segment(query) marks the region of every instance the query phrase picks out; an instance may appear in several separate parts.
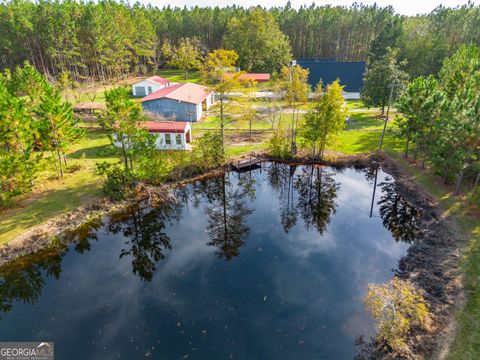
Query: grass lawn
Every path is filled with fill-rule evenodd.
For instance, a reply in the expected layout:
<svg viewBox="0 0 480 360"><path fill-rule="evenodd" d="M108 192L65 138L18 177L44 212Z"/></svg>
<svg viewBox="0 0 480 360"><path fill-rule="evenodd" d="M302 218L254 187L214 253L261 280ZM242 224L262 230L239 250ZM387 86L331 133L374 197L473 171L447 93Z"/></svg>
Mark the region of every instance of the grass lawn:
<svg viewBox="0 0 480 360"><path fill-rule="evenodd" d="M187 80L186 78L185 80L184 73L184 72L180 70L160 70L155 74L157 75L171 80L175 82L187 82L194 83L198 84L201 83L200 75L198 71L192 71L188 72Z"/></svg>
<svg viewBox="0 0 480 360"><path fill-rule="evenodd" d="M226 151L227 155L231 157L238 156L254 151L257 151L262 150L267 148L267 144L264 142L260 142L262 143L256 143L243 145L229 146L226 147Z"/></svg>
<svg viewBox="0 0 480 360"><path fill-rule="evenodd" d="M0 212L0 245L9 241L34 226L42 223L56 216L75 209L82 205L88 203L101 195L101 182L99 178L94 176L92 172L88 171L80 171L73 174L69 174L62 180L49 181L42 184L43 190L36 192L29 198L21 202L17 207Z"/></svg>
<svg viewBox="0 0 480 360"><path fill-rule="evenodd" d="M56 179L55 172L50 160L45 159L41 165L45 169L39 173L33 193L15 207L0 211L0 244L7 242L34 226L40 224L53 217L72 210L97 198L101 195L102 179L93 173L97 161L106 161L113 162L118 160L117 154L109 148L109 141L105 133L98 130L88 131L83 139L72 147L68 157L70 167L77 166L81 169L65 174L64 179Z"/></svg>

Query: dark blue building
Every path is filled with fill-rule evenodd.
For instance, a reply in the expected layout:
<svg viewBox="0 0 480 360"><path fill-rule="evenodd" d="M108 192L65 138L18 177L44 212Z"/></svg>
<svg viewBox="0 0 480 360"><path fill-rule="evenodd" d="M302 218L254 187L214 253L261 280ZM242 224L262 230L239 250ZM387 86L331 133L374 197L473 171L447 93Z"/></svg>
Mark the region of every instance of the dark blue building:
<svg viewBox="0 0 480 360"><path fill-rule="evenodd" d="M331 83L337 79L339 79L344 88L344 92L360 92L360 90L363 86L363 78L366 66L365 62L340 62L333 59L298 59L297 64L304 68L309 69L309 83L312 87L313 90L320 80L322 80L324 85Z"/></svg>

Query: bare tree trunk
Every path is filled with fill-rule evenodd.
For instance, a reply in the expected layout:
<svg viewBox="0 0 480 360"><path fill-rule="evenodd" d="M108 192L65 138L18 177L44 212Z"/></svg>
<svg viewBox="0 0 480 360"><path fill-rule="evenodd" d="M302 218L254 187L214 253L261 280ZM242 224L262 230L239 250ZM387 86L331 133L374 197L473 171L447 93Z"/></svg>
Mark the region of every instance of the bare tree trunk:
<svg viewBox="0 0 480 360"><path fill-rule="evenodd" d="M63 170L61 154L59 149L57 147L57 155L59 166L60 175L63 179L64 174Z"/></svg>
<svg viewBox="0 0 480 360"><path fill-rule="evenodd" d="M455 195L458 195L460 193L460 189L464 174L465 166L463 165L459 174L457 182L455 191Z"/></svg>
<svg viewBox="0 0 480 360"><path fill-rule="evenodd" d="M474 185L474 189L479 185L480 181L480 171L479 171L476 178Z"/></svg>
<svg viewBox="0 0 480 360"><path fill-rule="evenodd" d="M407 137L405 148L404 158L408 158L408 154L410 141L411 135L411 131L409 131Z"/></svg>
<svg viewBox="0 0 480 360"><path fill-rule="evenodd" d="M413 160L416 161L418 152L418 144L416 144L414 148Z"/></svg>
<svg viewBox="0 0 480 360"><path fill-rule="evenodd" d="M442 180L443 183L445 183L448 175L448 172L449 168L447 163L445 160L445 165L444 174Z"/></svg>

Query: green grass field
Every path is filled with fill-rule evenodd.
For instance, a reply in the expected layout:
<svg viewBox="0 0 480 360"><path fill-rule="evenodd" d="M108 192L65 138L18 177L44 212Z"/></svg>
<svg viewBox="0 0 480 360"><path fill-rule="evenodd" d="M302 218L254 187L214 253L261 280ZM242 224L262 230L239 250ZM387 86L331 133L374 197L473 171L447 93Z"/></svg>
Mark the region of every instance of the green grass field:
<svg viewBox="0 0 480 360"><path fill-rule="evenodd" d="M105 133L98 130L87 131L86 136L77 144L73 145L69 155L69 167L79 167L79 169L71 173L66 173L63 179L57 179L55 170L50 159L44 159L41 165L43 169L38 175L33 193L13 208L6 209L0 212L0 244L7 242L34 226L40 224L53 217L72 210L101 196L102 179L94 174L95 164L99 161L115 162L119 159L109 145L109 140Z"/></svg>

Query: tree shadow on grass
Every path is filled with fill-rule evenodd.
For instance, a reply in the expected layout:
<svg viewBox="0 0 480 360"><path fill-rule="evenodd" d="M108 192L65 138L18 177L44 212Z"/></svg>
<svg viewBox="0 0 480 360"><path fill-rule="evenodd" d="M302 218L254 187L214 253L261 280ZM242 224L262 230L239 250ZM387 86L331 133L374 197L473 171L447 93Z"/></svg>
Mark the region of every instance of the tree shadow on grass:
<svg viewBox="0 0 480 360"><path fill-rule="evenodd" d="M370 114L359 113L357 114L354 113L350 115L350 119L348 123L346 124L346 128L347 130L351 130L362 129L362 128L379 126L383 125L384 119L374 117Z"/></svg>
<svg viewBox="0 0 480 360"><path fill-rule="evenodd" d="M362 132L357 132L355 141L353 142L353 146L356 152L367 152L371 151L378 150L380 142L381 136L381 131L366 131ZM386 131L384 139L382 149L387 150L400 150L403 143L403 141L399 138L391 131Z"/></svg>
<svg viewBox="0 0 480 360"><path fill-rule="evenodd" d="M81 149L69 154L69 157L73 159L79 159L83 158L90 159L100 159L113 156L118 154L118 150L113 147L109 144L97 146Z"/></svg>

